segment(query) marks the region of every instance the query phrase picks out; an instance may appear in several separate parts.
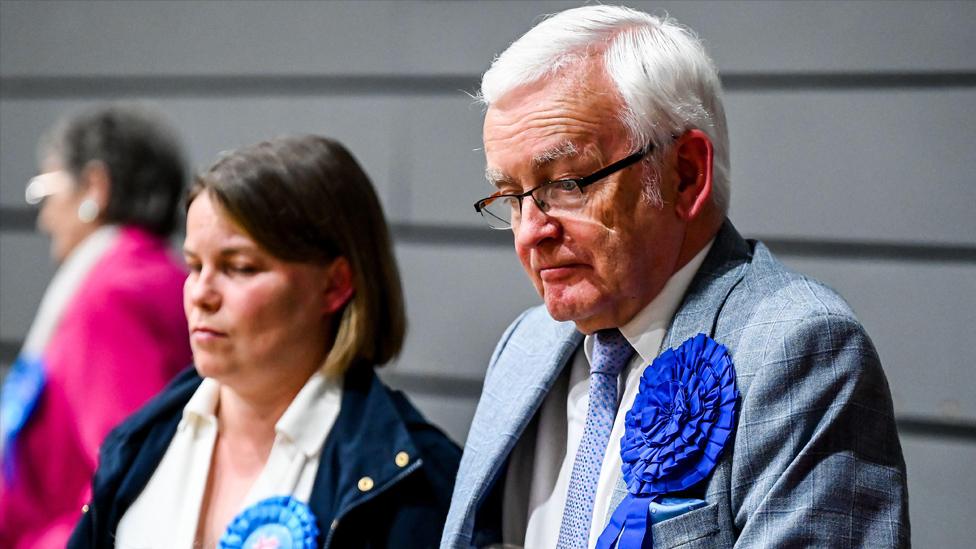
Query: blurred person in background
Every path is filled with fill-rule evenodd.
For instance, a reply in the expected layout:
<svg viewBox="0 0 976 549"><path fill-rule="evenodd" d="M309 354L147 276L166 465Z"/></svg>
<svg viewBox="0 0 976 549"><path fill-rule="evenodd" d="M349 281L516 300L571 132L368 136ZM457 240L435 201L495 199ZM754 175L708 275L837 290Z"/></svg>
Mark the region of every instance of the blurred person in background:
<svg viewBox="0 0 976 549"><path fill-rule="evenodd" d="M116 105L88 110L53 127L38 146L41 172L27 187L27 201L40 204L38 227L51 238L51 254L60 266L47 289L23 347L3 385L0 418L3 470L0 485L0 548L63 548L89 497L98 449L106 434L159 390L191 360L186 324L179 300L186 273L167 240L175 228L187 174L176 135L157 115L135 105Z"/></svg>
<svg viewBox="0 0 976 549"><path fill-rule="evenodd" d="M195 366L105 439L94 480L93 502L70 540L69 547L189 548L194 547L436 547L445 518L461 451L416 411L402 394L389 390L373 372L401 350L406 322L400 281L385 220L372 184L350 153L338 141L311 136L277 139L241 149L224 156L194 181L189 194L184 255L190 271L184 290L184 306L189 325Z"/></svg>

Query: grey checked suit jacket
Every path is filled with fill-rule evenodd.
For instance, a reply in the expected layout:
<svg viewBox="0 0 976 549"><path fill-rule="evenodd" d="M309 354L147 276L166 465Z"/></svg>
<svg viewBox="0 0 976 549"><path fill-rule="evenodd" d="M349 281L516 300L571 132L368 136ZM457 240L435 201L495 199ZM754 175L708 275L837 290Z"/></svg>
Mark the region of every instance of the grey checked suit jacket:
<svg viewBox="0 0 976 549"><path fill-rule="evenodd" d="M702 331L729 348L735 367L740 398L736 429L712 475L702 483L706 506L652 526L654 548L777 547L908 547L910 542L905 465L894 422L890 392L874 346L844 300L824 285L788 270L761 243L743 240L727 220L676 313L663 345L673 348ZM553 321L542 306L524 312L504 333L491 359L481 398L468 436L441 547L465 548L482 544L475 517L487 504L488 494L503 475L508 456L554 382L583 340L572 324Z"/></svg>

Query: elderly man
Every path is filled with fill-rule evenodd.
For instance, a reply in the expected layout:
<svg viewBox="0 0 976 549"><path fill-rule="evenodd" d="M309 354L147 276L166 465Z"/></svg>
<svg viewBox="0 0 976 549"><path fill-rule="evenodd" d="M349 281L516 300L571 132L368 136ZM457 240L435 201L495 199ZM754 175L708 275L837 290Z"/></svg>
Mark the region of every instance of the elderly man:
<svg viewBox="0 0 976 549"><path fill-rule="evenodd" d="M504 543L536 548L555 547L896 547L909 545L905 467L894 421L890 394L876 351L847 304L834 292L810 278L788 271L763 244L742 239L726 216L729 202L729 148L719 80L714 65L692 33L674 22L623 7L589 6L562 12L541 22L502 53L483 77L481 95L487 107L483 131L488 177L498 191L474 206L493 227L512 229L517 255L546 306L527 310L504 333L491 361L460 468L442 547L465 547Z"/></svg>

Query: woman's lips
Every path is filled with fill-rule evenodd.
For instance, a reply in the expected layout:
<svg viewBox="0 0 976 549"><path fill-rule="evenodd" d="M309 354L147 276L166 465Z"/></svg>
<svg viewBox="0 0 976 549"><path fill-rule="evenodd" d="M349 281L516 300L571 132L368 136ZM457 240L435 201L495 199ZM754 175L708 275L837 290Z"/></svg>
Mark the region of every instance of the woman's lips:
<svg viewBox="0 0 976 549"><path fill-rule="evenodd" d="M227 334L211 328L201 327L192 329L191 338L194 342L201 343L213 342L227 337Z"/></svg>

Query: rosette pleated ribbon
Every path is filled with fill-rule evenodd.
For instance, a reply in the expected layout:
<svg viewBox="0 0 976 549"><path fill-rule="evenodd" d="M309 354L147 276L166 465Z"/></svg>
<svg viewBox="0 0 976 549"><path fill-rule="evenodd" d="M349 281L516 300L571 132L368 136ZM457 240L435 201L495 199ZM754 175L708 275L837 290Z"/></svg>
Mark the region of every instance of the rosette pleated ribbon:
<svg viewBox="0 0 976 549"><path fill-rule="evenodd" d="M219 541L219 549L316 549L319 532L314 515L308 505L290 496L277 496L262 500L245 509L234 518Z"/></svg>
<svg viewBox="0 0 976 549"><path fill-rule="evenodd" d="M664 495L689 488L708 476L715 467L734 428L736 404L738 399L734 367L727 348L702 333L674 348L666 350L644 370L635 402L625 417L625 432L621 440L622 472L628 493L614 512L608 524L598 539L596 549L648 549L652 547L650 504L660 503Z"/></svg>

